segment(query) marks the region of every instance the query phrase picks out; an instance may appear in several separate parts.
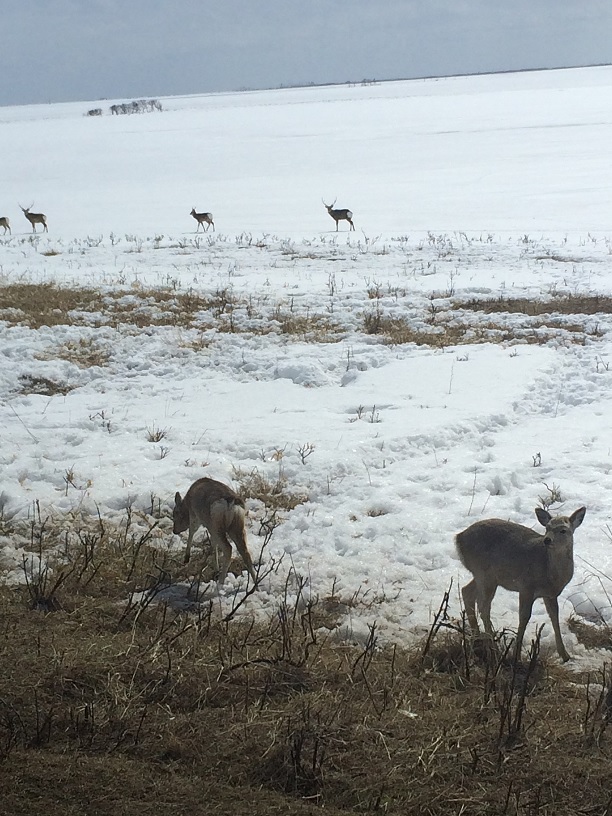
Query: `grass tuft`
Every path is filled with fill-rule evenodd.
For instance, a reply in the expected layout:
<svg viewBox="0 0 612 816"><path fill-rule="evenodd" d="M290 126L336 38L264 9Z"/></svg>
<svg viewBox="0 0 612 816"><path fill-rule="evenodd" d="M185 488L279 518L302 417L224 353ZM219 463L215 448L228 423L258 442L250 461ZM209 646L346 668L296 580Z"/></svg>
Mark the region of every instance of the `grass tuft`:
<svg viewBox="0 0 612 816"><path fill-rule="evenodd" d="M46 377L35 375L24 374L19 376L19 385L20 389L23 394L36 394L48 396L68 394L76 386L63 382L59 382Z"/></svg>
<svg viewBox="0 0 612 816"><path fill-rule="evenodd" d="M286 476L280 471L276 477L270 479L256 468L246 471L238 467L233 468L233 477L237 485L237 491L243 498L260 500L269 510L292 510L300 504L307 502L308 498L306 494L293 491L288 489Z"/></svg>

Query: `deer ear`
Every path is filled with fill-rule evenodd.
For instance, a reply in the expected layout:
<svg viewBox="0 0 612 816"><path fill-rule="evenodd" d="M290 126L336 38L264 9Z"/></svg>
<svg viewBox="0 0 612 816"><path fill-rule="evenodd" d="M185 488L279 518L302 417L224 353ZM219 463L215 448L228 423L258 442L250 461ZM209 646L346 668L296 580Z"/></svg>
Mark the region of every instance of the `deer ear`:
<svg viewBox="0 0 612 816"><path fill-rule="evenodd" d="M552 517L548 511L540 507L535 508L535 513L538 520L542 526L546 527L549 522L551 521Z"/></svg>
<svg viewBox="0 0 612 816"><path fill-rule="evenodd" d="M570 523L572 527L572 530L574 530L579 526L580 526L584 518L586 511L586 507L581 507L573 513L570 517Z"/></svg>
<svg viewBox="0 0 612 816"><path fill-rule="evenodd" d="M179 492L176 492L175 497L175 504L177 507L181 505L182 501L182 500L181 496Z"/></svg>

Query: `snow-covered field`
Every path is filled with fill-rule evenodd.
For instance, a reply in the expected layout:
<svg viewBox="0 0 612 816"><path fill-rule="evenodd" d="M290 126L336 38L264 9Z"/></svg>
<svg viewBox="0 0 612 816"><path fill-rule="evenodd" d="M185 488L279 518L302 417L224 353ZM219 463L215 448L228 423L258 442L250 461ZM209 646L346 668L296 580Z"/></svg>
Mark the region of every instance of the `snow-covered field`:
<svg viewBox="0 0 612 816"><path fill-rule="evenodd" d="M0 236L0 284L51 281L123 294L121 308L140 310L139 325L92 312L40 330L17 324L19 315L1 312L0 491L4 516L72 510L120 514L129 505L143 512L159 499L170 517L174 494L204 474L231 483L237 470L286 479L287 489L308 494L308 501L285 514L264 557L285 557L248 609L272 605L291 568L308 578L312 592L366 599L349 621L357 638L374 618L386 636L405 641L428 625L452 579L451 613L460 615L459 588L469 578L454 552L453 535L477 519L498 516L539 528L532 509L555 489L563 498L552 510L589 509L576 538L576 573L560 598L566 644L579 657L583 652L564 624L570 613L611 621L612 565L612 316L604 314L531 318L518 314L491 315L453 305L476 298L548 298L612 294L612 67L162 99L164 112L118 116L84 117L96 103L0 108L0 146L3 159L0 212L11 220L12 235ZM389 344L364 330L364 319L401 318L416 330L440 332L453 325L468 327L474 341L455 345ZM197 314L193 325L156 325L162 307L141 302L148 287L210 296L218 306ZM515 627L519 596L500 590L493 606L494 623ZM337 233L322 204L337 198L337 207L351 207L357 230ZM34 237L16 202L47 214L50 232ZM334 329L324 337L282 331L299 319L310 327L315 318ZM213 211L217 232L197 235L190 208ZM57 384L66 394L31 394L33 381ZM13 541L2 539L4 565L20 562ZM256 519L261 508L251 504L250 550L257 555ZM78 350L96 350L99 365L79 364ZM542 603L537 601L531 626L548 621ZM162 533L180 551L168 518Z"/></svg>

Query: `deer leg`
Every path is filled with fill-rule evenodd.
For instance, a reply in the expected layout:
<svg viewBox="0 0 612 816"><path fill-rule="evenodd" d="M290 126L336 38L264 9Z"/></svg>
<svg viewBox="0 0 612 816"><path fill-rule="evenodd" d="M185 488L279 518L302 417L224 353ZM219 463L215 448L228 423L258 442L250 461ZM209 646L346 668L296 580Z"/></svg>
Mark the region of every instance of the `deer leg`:
<svg viewBox="0 0 612 816"><path fill-rule="evenodd" d="M515 647L515 658L518 660L520 656L522 644L526 628L531 616L534 599L533 595L529 594L519 593L519 626L517 632Z"/></svg>
<svg viewBox="0 0 612 816"><path fill-rule="evenodd" d="M489 636L493 637L493 629L490 616L491 605L497 589L497 585L484 582L480 582L477 586L477 603L480 615L482 619L485 631Z"/></svg>
<svg viewBox="0 0 612 816"><path fill-rule="evenodd" d="M187 543L184 558L184 564L188 563L190 559L191 548L193 537L199 525L200 524L190 523Z"/></svg>
<svg viewBox="0 0 612 816"><path fill-rule="evenodd" d="M476 596L477 592L476 587L476 583L473 579L469 584L465 585L462 589L462 594L465 610L471 630L476 633L480 631L476 615Z"/></svg>
<svg viewBox="0 0 612 816"><path fill-rule="evenodd" d="M560 629L559 618L558 601L557 597L544 597L543 599L547 611L551 620L554 632L557 651L564 662L569 661L570 657L563 643Z"/></svg>
<svg viewBox="0 0 612 816"><path fill-rule="evenodd" d="M228 534L233 541L254 583L257 583L257 577L248 548L244 529L245 528L236 524L229 529Z"/></svg>
<svg viewBox="0 0 612 816"><path fill-rule="evenodd" d="M217 572L217 582L220 586L224 584L226 579L231 559L231 555L232 549L225 533L216 532L214 537L211 532L211 537L215 553Z"/></svg>

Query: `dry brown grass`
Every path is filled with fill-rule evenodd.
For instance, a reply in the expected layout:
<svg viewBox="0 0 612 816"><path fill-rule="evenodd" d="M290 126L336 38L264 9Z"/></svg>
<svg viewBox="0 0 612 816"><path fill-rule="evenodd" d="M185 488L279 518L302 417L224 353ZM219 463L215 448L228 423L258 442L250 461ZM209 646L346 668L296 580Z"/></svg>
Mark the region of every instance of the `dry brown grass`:
<svg viewBox="0 0 612 816"><path fill-rule="evenodd" d="M39 284L18 283L0 286L0 318L12 325L23 324L35 329L44 325L49 326L61 325L73 322L68 316L73 312L93 312L103 310L103 296L98 290L84 288L61 287L51 283Z"/></svg>
<svg viewBox="0 0 612 816"><path fill-rule="evenodd" d="M0 587L2 623L0 689L0 794L3 814L92 814L311 814L323 807L330 814L381 812L397 814L538 814L542 816L608 813L611 806L609 716L612 698L609 675L594 674L591 691L560 667L546 665L536 656L517 672L501 658L479 657L457 624L433 629L427 643L407 650L380 643L374 626L366 643L358 647L335 642L327 633L334 624L327 604L305 596L301 582L279 598L268 618L220 620L214 604L195 605L189 613L130 594L147 586L153 595L186 575L166 550L153 520L127 518L117 527L101 519L91 526L77 520L9 527L3 531L36 554L52 557L45 604L27 588Z"/></svg>
<svg viewBox="0 0 612 816"><path fill-rule="evenodd" d="M233 475L239 494L245 498L255 499L263 503L269 510L292 510L297 506L308 501L308 496L303 492L297 492L289 488L287 479L280 467L275 478L270 478L255 468L248 471L236 466L233 470Z"/></svg>
<svg viewBox="0 0 612 816"><path fill-rule="evenodd" d="M272 317L279 323L281 333L307 342L318 343L329 343L338 342L345 331L325 316L314 314L299 314L277 310Z"/></svg>
<svg viewBox="0 0 612 816"><path fill-rule="evenodd" d="M486 298L454 301L455 308L467 309L489 313L518 313L530 316L534 316L546 314L582 314L586 315L605 314L612 314L612 298L608 296L596 295L566 294L542 299L514 298Z"/></svg>
<svg viewBox="0 0 612 816"><path fill-rule="evenodd" d="M205 295L192 292L177 292L172 289L135 287L129 291L119 290L102 293L93 289L62 287L52 284L11 284L0 288L0 318L12 325L27 325L33 328L58 325L112 326L129 325L139 329L154 325L198 329L200 336L183 344L198 350L206 349L209 341L205 332L212 328L222 332L262 335L278 332L292 339L315 343L335 343L345 336L346 328L329 316L294 309L292 304L257 305L250 299L239 299L227 288ZM440 348L454 345L488 343L517 343L544 344L551 340L579 344L601 337L604 332L596 325L586 324L579 316L611 313L612 299L601 296L557 296L539 301L522 298L475 299L446 301L439 306L432 295L419 320L385 315L377 288L375 298L368 289L368 296L376 305L363 313L362 324L364 333L380 336L385 343L399 345L411 343ZM67 346L63 356L81 365L103 365L105 353L88 340L92 351ZM474 322L469 316L472 311L489 315L489 319ZM522 314L526 318L519 324L507 319L507 313ZM576 315L576 320L568 320L566 315Z"/></svg>
<svg viewBox="0 0 612 816"><path fill-rule="evenodd" d="M108 348L104 348L93 338L83 338L73 341L69 341L51 350L34 355L38 359L61 359L69 361L82 368L88 368L94 366L102 367L108 364L110 357L110 352Z"/></svg>
<svg viewBox="0 0 612 816"><path fill-rule="evenodd" d="M69 325L116 325L125 323L139 327L151 325L170 325L189 326L202 312L209 312L217 318L228 310L228 294L223 290L206 297L192 292L176 292L170 289L140 287L130 291L114 291L106 294L91 288L63 287L52 283L44 284L19 283L0 286L0 318L12 325L22 324L36 329L42 326ZM99 315L97 322L94 315Z"/></svg>
<svg viewBox="0 0 612 816"><path fill-rule="evenodd" d="M576 636L580 643L591 649L604 649L612 651L612 627L602 620L598 625L588 624L576 617L571 617L569 621L569 628Z"/></svg>
<svg viewBox="0 0 612 816"><path fill-rule="evenodd" d="M258 311L250 300L236 298L230 290L223 288L205 296L192 291L177 292L172 289L138 287L128 291L120 290L103 293L94 289L59 286L55 284L36 284L23 283L0 286L0 318L11 325L26 325L36 330L42 326L70 325L91 327L129 325L139 329L152 325L197 328L202 332L212 327L222 332L261 334L268 334L275 331L294 339L317 343L337 342L342 334L341 328L327 317L315 314L301 314L279 306L271 312ZM72 359L79 364L85 357L78 349L66 348L63 359ZM201 339L186 344L199 349L208 344ZM95 355L100 362L90 364L102 365L100 353Z"/></svg>
<svg viewBox="0 0 612 816"><path fill-rule="evenodd" d="M68 394L75 386L65 382L59 382L43 376L23 374L19 378L19 386L21 393L28 395L31 394L36 394L48 396Z"/></svg>
<svg viewBox="0 0 612 816"><path fill-rule="evenodd" d="M577 316L603 313L612 306L612 299L600 297L573 297L568 296L540 301L521 299L488 299L454 300L451 305L436 306L435 299L431 300L420 321L385 315L378 301L375 307L364 312L363 325L365 333L380 335L386 344L397 345L411 343L441 348L457 345L491 343L521 343L542 345L552 340L583 345L590 339L599 339L604 333L599 326L588 325ZM509 313L522 314L526 317L521 323L509 322L504 315ZM486 320L479 319L475 324L469 317L469 312L479 312L491 316ZM576 321L570 321L562 315L576 315Z"/></svg>
<svg viewBox="0 0 612 816"><path fill-rule="evenodd" d="M451 345L457 345L467 342L466 337L469 327L447 323L431 329L424 329L413 325L403 318L390 318L371 311L364 316L364 329L367 334L381 335L385 343L392 345L401 345L411 343L441 348Z"/></svg>

